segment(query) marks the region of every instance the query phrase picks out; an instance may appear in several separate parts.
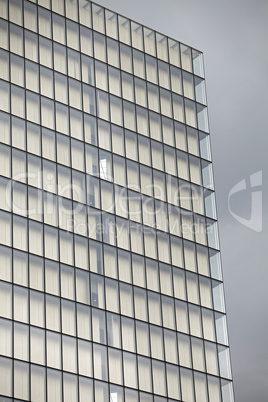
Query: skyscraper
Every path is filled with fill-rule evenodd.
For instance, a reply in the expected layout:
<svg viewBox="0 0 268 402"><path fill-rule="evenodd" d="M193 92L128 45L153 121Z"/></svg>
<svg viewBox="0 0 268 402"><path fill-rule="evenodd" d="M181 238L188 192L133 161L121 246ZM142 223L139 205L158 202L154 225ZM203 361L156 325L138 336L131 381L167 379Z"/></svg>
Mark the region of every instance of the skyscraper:
<svg viewBox="0 0 268 402"><path fill-rule="evenodd" d="M232 402L233 398L218 238L203 68L202 53L128 19L85 0L43 0L35 1L1 0L0 5L0 229L0 401L75 402Z"/></svg>

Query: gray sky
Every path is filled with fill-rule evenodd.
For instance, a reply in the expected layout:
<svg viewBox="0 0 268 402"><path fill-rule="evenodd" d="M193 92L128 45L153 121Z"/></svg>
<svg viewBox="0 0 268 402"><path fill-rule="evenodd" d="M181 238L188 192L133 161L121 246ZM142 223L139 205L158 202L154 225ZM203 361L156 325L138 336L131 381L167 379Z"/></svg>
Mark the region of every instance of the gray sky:
<svg viewBox="0 0 268 402"><path fill-rule="evenodd" d="M267 344L268 322L267 306L268 300L267 234L267 194L266 175L268 170L267 153L268 148L267 127L268 103L267 99L268 89L268 54L267 49L268 27L268 0L224 0L137 0L133 1L119 0L95 0L102 5L204 52L206 80L216 193L228 319L229 333L236 402L267 402L268 390L268 348ZM257 232L244 226L232 217L228 208L228 195L233 186L244 179L249 187L249 175L262 170L264 186L255 189L263 192L263 211L257 205L257 214L261 219L263 227L261 232ZM232 196L230 203L232 212L249 220L251 215L251 196L250 187Z"/></svg>

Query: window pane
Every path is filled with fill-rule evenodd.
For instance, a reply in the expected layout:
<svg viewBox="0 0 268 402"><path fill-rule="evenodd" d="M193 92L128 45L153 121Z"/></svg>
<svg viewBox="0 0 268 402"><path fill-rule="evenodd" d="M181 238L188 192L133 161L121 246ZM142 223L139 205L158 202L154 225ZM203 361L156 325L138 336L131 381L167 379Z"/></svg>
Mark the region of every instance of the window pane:
<svg viewBox="0 0 268 402"><path fill-rule="evenodd" d="M107 356L106 347L99 345L95 344L93 345L94 365L94 374L95 378L107 381ZM99 399L102 400L102 399L103 398Z"/></svg>
<svg viewBox="0 0 268 402"><path fill-rule="evenodd" d="M124 375L124 380L125 386L128 386L133 388L137 388L137 368L136 355L124 352L123 353Z"/></svg>
<svg viewBox="0 0 268 402"><path fill-rule="evenodd" d="M46 398L46 373L45 368L40 367L32 365L31 368L31 397L33 400L37 400L41 402L45 402Z"/></svg>
<svg viewBox="0 0 268 402"><path fill-rule="evenodd" d="M47 396L49 400L53 400L61 402L62 400L62 373L58 371L54 370L48 369L47 374Z"/></svg>
<svg viewBox="0 0 268 402"><path fill-rule="evenodd" d="M15 398L28 400L29 398L29 364L17 361L15 361L14 364L14 396Z"/></svg>
<svg viewBox="0 0 268 402"><path fill-rule="evenodd" d="M118 39L118 33L117 18L117 14L109 11L110 10L105 10L106 24L106 34L109 36L113 37L114 39Z"/></svg>

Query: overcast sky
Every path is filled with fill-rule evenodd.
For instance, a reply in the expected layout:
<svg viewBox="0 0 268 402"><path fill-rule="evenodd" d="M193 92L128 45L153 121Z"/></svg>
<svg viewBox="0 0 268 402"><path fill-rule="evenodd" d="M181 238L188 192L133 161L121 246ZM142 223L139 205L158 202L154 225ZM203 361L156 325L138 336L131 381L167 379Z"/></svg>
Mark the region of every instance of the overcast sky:
<svg viewBox="0 0 268 402"><path fill-rule="evenodd" d="M268 27L268 0L262 0L134 0L96 0L97 3L120 13L156 30L204 52L206 80L216 193L228 320L229 333L236 402L268 402L268 316L267 309L268 305L267 222L267 206L268 136L267 128L268 102L268 53L267 49ZM228 207L228 195L233 187L244 179L247 189L236 193L230 199L230 206L232 213L248 220L249 224L259 230L258 223L262 223L262 232L257 232L243 225L232 216ZM254 187L259 193L255 193L251 220L251 200L250 175L262 171L263 186ZM263 191L263 211L260 206L260 191ZM252 184L257 185L257 179L252 178Z"/></svg>

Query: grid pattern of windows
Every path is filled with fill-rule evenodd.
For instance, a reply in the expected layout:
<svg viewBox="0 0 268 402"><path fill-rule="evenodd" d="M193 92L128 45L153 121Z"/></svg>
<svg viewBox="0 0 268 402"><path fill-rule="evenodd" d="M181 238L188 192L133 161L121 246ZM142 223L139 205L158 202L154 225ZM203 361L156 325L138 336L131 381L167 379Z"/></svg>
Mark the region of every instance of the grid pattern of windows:
<svg viewBox="0 0 268 402"><path fill-rule="evenodd" d="M233 398L218 238L204 79L201 53L86 0L0 0L0 335L0 393L6 400L62 402L232 402Z"/></svg>

